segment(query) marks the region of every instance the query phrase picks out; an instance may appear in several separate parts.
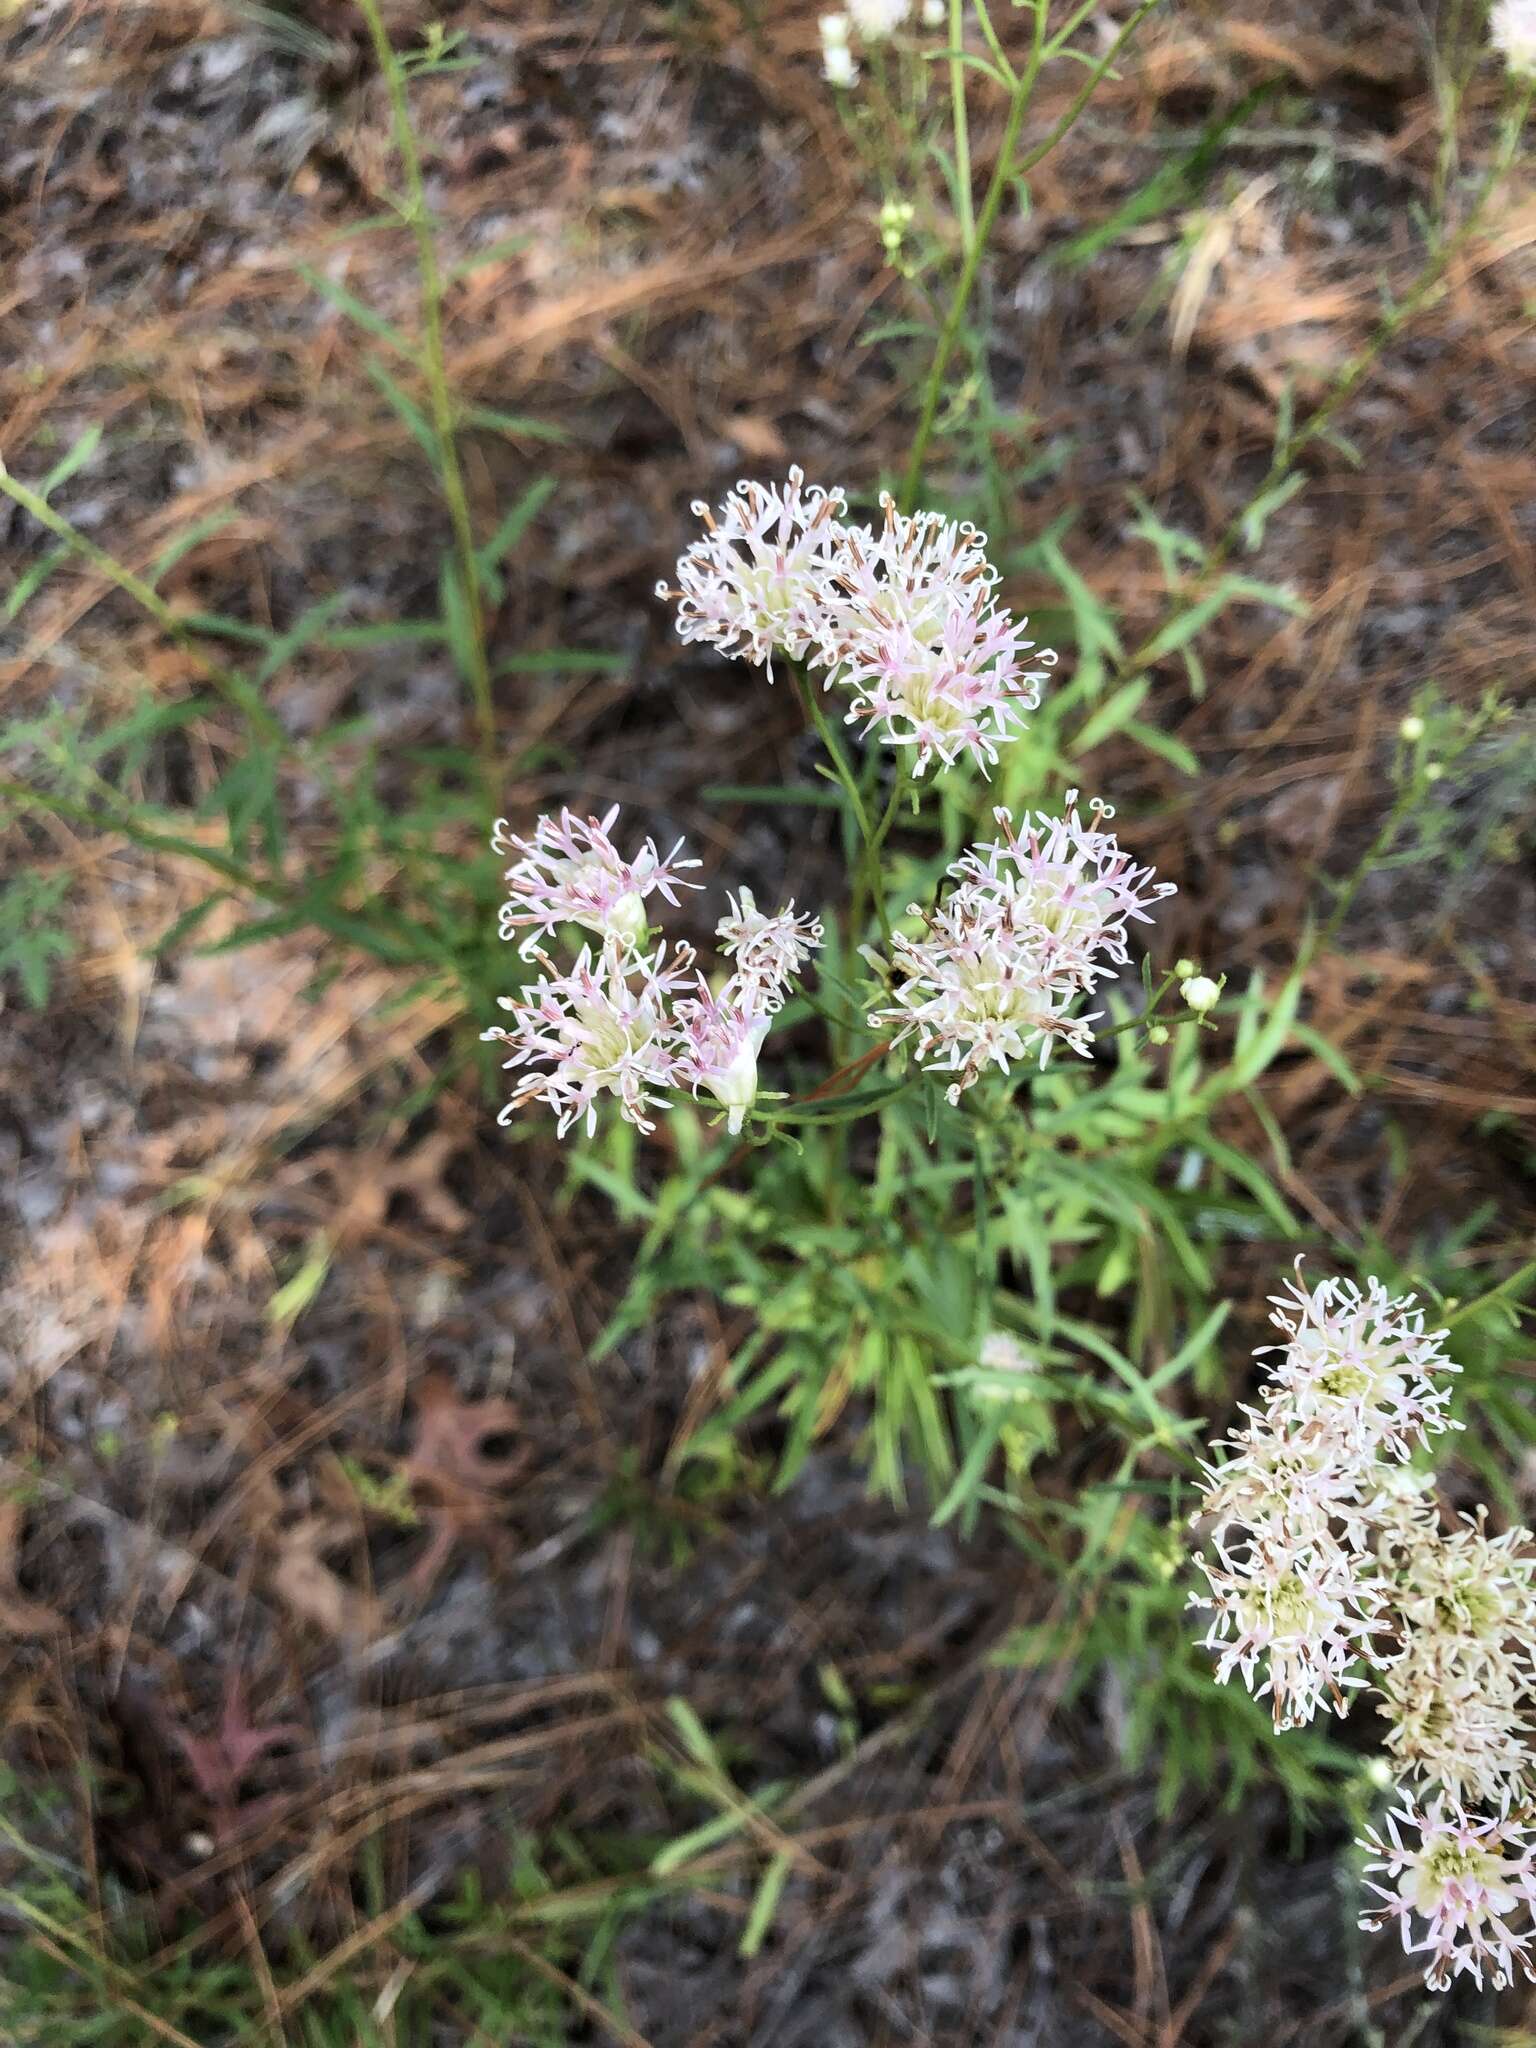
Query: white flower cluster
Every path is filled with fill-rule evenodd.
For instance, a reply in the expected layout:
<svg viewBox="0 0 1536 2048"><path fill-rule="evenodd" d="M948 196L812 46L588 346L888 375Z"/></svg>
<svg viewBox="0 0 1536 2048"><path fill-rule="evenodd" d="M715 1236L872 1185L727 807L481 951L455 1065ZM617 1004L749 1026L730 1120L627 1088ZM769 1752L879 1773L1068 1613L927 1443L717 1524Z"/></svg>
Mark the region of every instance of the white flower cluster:
<svg viewBox="0 0 1536 2048"><path fill-rule="evenodd" d="M1517 76L1536 77L1536 0L1496 0L1489 18L1489 39L1503 57L1508 69Z"/></svg>
<svg viewBox="0 0 1536 2048"><path fill-rule="evenodd" d="M518 855L506 874L511 892L501 911L502 936L527 931L520 950L545 971L517 997L498 999L513 1020L482 1035L510 1047L507 1069L527 1069L500 1116L503 1122L528 1102L539 1102L555 1110L559 1135L581 1120L592 1134L601 1095L615 1095L622 1116L646 1132L654 1128L649 1112L664 1105L674 1090L706 1091L727 1113L728 1130L738 1132L757 1094L757 1054L793 979L824 935L819 919L796 914L792 903L772 917L762 914L745 888L715 930L732 972L714 989L697 969L692 947L653 942L646 901L654 893L675 906L684 869L699 865L678 846L663 860L649 840L632 860L621 856L610 835L619 813L616 806L603 818L541 817L530 839L517 838L499 821L493 843L498 852ZM570 924L596 935L562 973L538 941Z"/></svg>
<svg viewBox="0 0 1536 2048"><path fill-rule="evenodd" d="M824 14L819 20L824 76L830 84L846 90L856 84L860 73L850 43L855 34L866 44L879 44L889 39L905 24L911 12L911 0L848 0L846 11ZM945 0L923 0L920 12L924 27L932 29L944 26L947 13Z"/></svg>
<svg viewBox="0 0 1536 2048"><path fill-rule="evenodd" d="M996 601L997 573L986 559L984 534L933 513L901 514L889 496L882 498L883 524L879 531L847 521L844 493L808 487L796 468L781 487L742 481L715 514L702 502L693 508L708 530L678 561L678 589L659 584L658 595L676 602L679 634L770 670L775 651L824 672L823 687L845 693L845 719L913 751L914 775L967 754L988 769L1034 705L1058 656L1025 637L1028 619L1017 618Z"/></svg>
<svg viewBox="0 0 1536 2048"><path fill-rule="evenodd" d="M1531 1714L1536 1704L1536 1564L1525 1529L1489 1536L1483 1513L1443 1529L1430 1476L1407 1463L1428 1438L1453 1427L1439 1376L1457 1371L1411 1295L1393 1299L1380 1284L1326 1279L1311 1291L1290 1282L1272 1317L1287 1339L1270 1368L1263 1403L1226 1443L1226 1461L1207 1467L1198 1522L1207 1522L1211 1553L1200 1561L1209 1588L1190 1602L1212 1613L1205 1644L1216 1653L1218 1680L1237 1672L1256 1697L1270 1696L1277 1728L1305 1724L1322 1706L1344 1715L1351 1693L1370 1686L1388 1724L1387 1743L1404 1805L1364 1841L1387 1885L1369 1882L1382 1901L1361 1922L1372 1929L1396 1920L1408 1951L1428 1955L1427 1983L1440 1989L1461 1971L1505 1985L1517 1966L1533 1979L1531 1909L1536 1906L1536 1848L1510 1810L1533 1761Z"/></svg>
<svg viewBox="0 0 1536 2048"><path fill-rule="evenodd" d="M890 1005L870 1014L871 1028L890 1029L895 1043L915 1034L920 1062L956 1076L946 1093L952 1103L992 1065L1003 1071L1037 1050L1042 1065L1058 1038L1086 1056L1096 1015L1072 1014L1073 1002L1127 959L1128 924L1148 917L1148 906L1171 892L1174 885L1154 882L1151 869L1137 867L1100 822L1114 814L1096 801L1088 824L1078 815L1076 791L1068 793L1064 817L1026 816L1017 825L1005 808L993 813L1003 838L969 849L947 871L954 886L915 938L893 936L895 982Z"/></svg>

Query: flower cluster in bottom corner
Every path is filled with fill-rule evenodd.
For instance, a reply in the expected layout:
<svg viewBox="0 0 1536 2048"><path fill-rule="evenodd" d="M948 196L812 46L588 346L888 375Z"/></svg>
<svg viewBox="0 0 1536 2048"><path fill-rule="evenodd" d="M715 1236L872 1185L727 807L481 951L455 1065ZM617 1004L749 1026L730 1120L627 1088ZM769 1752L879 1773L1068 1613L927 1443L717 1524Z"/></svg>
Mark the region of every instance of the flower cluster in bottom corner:
<svg viewBox="0 0 1536 2048"><path fill-rule="evenodd" d="M676 906L676 888L697 888L681 872L699 863L681 856L681 841L664 860L651 841L627 860L613 843L617 806L603 818L541 817L529 839L516 838L498 824L495 850L517 855L506 876L510 892L500 917L503 936L524 932L521 952L542 970L518 996L498 999L512 1020L482 1035L509 1048L505 1067L520 1074L500 1121L533 1103L553 1109L561 1136L577 1123L594 1132L601 1097L615 1097L621 1116L647 1133L655 1128L652 1114L679 1091L710 1096L726 1113L729 1132L739 1132L758 1092L757 1055L794 979L823 937L821 922L788 906L772 916L761 912L744 888L715 929L731 971L711 986L688 943L670 946L654 936L646 903L653 894ZM571 924L591 935L574 959L561 968L539 941Z"/></svg>
<svg viewBox="0 0 1536 2048"><path fill-rule="evenodd" d="M1255 1696L1270 1698L1277 1728L1294 1727L1369 1694L1387 1722L1386 1750L1402 1803L1365 1837L1367 1884L1376 1897L1361 1926L1398 1925L1406 1951L1427 1957L1426 1983L1440 1990L1461 1972L1503 1987L1518 1969L1536 1982L1536 1839L1526 1818L1533 1788L1532 1712L1536 1704L1536 1559L1529 1530L1489 1534L1484 1509L1445 1527L1431 1475L1409 1461L1430 1438L1453 1428L1443 1377L1458 1371L1411 1295L1393 1299L1379 1283L1326 1279L1310 1290L1295 1282L1274 1303L1274 1320L1287 1339L1270 1365L1262 1401L1223 1445L1224 1461L1207 1465L1196 1524L1205 1530L1204 1589L1190 1600L1211 1617L1204 1643L1216 1654L1219 1681L1237 1674Z"/></svg>

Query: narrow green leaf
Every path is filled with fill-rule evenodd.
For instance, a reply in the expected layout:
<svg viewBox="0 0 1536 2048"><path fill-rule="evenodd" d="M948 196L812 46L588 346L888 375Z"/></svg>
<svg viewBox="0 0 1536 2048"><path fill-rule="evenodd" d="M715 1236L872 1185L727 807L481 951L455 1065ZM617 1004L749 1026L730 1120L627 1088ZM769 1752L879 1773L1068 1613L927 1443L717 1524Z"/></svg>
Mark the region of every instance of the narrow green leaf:
<svg viewBox="0 0 1536 2048"><path fill-rule="evenodd" d="M37 486L37 495L46 501L53 492L90 461L101 441L103 429L100 423L92 423L81 434L62 458Z"/></svg>
<svg viewBox="0 0 1536 2048"><path fill-rule="evenodd" d="M442 465L441 452L434 428L420 408L404 391L376 357L368 356L364 365L366 373L422 448L435 472L440 472Z"/></svg>
<svg viewBox="0 0 1536 2048"><path fill-rule="evenodd" d="M773 1921L786 1882L792 1868L793 1859L788 1851L781 1851L771 1859L760 1882L738 1946L738 1954L745 1959L754 1958L759 1952Z"/></svg>
<svg viewBox="0 0 1536 2048"><path fill-rule="evenodd" d="M308 265L296 265L298 273L310 286L360 328L387 344L406 360L414 362L416 351L406 335L343 287ZM391 224L381 220L378 225Z"/></svg>

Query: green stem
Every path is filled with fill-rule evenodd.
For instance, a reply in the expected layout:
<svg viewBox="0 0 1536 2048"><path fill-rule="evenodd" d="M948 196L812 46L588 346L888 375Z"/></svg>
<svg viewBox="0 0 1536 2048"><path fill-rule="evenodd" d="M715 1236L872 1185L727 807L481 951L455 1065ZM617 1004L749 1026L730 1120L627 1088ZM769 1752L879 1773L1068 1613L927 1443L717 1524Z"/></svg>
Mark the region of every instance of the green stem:
<svg viewBox="0 0 1536 2048"><path fill-rule="evenodd" d="M474 540L473 524L456 444L455 410L447 373L442 324L443 286L418 144L410 114L406 77L382 17L378 0L358 0L389 95L394 139L405 176L407 200L404 216L415 238L421 289L422 329L421 368L427 388L439 461L439 477L451 522L462 592L469 618L468 678L487 778L493 771L496 737L492 685L482 601L480 568Z"/></svg>
<svg viewBox="0 0 1536 2048"><path fill-rule="evenodd" d="M880 855L893 823L907 785L907 773L904 760L898 760L890 796L878 825L866 840L862 859L856 876L850 916L850 938L855 945L859 943L863 932L867 903L873 902L880 921L883 936L888 946L892 935L880 872Z"/></svg>
<svg viewBox="0 0 1536 2048"><path fill-rule="evenodd" d="M1445 1317L1444 1327L1449 1328L1517 1289L1536 1276L1536 1260L1522 1266L1498 1284L1473 1300L1459 1305Z"/></svg>
<svg viewBox="0 0 1536 2048"><path fill-rule="evenodd" d="M814 682L796 673L794 678L807 714L830 758L836 776L849 801L863 846L855 879L854 914L850 919L850 942L857 945L863 913L863 896L872 897L885 941L889 946L892 928L878 880L878 841L873 830L863 793L821 705L819 693Z"/></svg>
<svg viewBox="0 0 1536 2048"><path fill-rule="evenodd" d="M1066 135L1138 25L1162 0L1143 0L1057 123L1037 147L1015 164L1014 155L1023 119L1047 51L1045 32L1049 0L1035 0L1035 25L1031 55L1011 94L1002 142L940 334L927 378L918 422L900 494L901 509L909 514L915 506L928 446L933 433L950 359L963 327L983 253L1011 180L1037 166Z"/></svg>
<svg viewBox="0 0 1536 2048"><path fill-rule="evenodd" d="M82 533L41 497L10 475L0 462L0 490L24 509L29 515L138 604L176 644L188 650L207 682L248 720L265 741L281 743L287 740L283 728L245 676L210 660L197 644L194 631L154 588Z"/></svg>
<svg viewBox="0 0 1536 2048"><path fill-rule="evenodd" d="M966 67L962 56L965 0L950 0L949 35L952 52L949 63L956 189L960 220L962 250L969 252L975 233L975 222L966 97Z"/></svg>

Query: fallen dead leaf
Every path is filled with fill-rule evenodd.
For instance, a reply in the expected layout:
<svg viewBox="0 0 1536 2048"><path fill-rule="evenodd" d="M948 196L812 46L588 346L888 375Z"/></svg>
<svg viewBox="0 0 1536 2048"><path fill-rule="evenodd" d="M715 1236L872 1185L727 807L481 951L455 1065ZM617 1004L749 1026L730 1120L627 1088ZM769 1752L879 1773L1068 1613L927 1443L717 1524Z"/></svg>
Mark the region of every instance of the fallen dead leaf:
<svg viewBox="0 0 1536 2048"><path fill-rule="evenodd" d="M503 1505L495 1490L506 1487L526 1469L529 1453L522 1447L496 1453L485 1448L491 1439L521 1433L521 1415L514 1404L501 1398L467 1403L445 1373L426 1375L414 1393L416 1413L413 1446L403 1468L414 1484L428 1496L421 1508L433 1531L431 1542L409 1577L419 1592L430 1585L455 1544L464 1534L483 1532L500 1521Z"/></svg>
<svg viewBox="0 0 1536 2048"><path fill-rule="evenodd" d="M356 1644L377 1636L380 1623L378 1605L372 1596L351 1586L325 1562L325 1553L350 1540L353 1532L347 1525L324 1516L309 1516L281 1532L276 1543L276 1559L268 1576L271 1590L295 1616L337 1639Z"/></svg>

